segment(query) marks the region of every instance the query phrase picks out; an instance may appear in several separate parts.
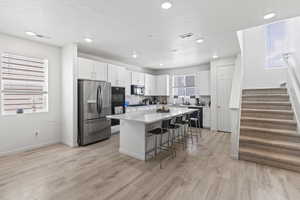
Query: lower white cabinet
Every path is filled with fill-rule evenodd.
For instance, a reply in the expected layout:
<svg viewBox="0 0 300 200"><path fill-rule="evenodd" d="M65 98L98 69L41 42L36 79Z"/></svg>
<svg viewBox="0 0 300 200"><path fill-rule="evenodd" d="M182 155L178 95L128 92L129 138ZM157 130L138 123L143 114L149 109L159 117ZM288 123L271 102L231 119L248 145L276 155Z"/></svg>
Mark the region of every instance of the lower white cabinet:
<svg viewBox="0 0 300 200"><path fill-rule="evenodd" d="M211 124L210 113L210 108L208 107L203 107L203 127L206 128L210 128Z"/></svg>
<svg viewBox="0 0 300 200"><path fill-rule="evenodd" d="M78 57L78 79L87 79L92 80L107 81L107 64L105 63L100 62L84 58Z"/></svg>

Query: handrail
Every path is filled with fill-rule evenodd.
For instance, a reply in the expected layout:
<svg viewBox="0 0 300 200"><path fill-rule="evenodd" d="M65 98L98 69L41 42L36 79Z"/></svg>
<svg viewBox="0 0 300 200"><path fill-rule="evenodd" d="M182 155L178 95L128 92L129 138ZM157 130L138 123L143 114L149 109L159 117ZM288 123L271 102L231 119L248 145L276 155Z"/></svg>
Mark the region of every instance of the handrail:
<svg viewBox="0 0 300 200"><path fill-rule="evenodd" d="M297 123L299 124L300 120L300 68L299 71L299 76L297 73L297 66L300 66L296 61L293 54L291 53L287 53L282 55L288 67L287 88L288 90L290 95L292 104L293 106L293 110L294 110Z"/></svg>
<svg viewBox="0 0 300 200"><path fill-rule="evenodd" d="M239 156L239 142L240 128L241 108L242 89L243 77L243 68L241 55L238 55L238 56L236 60L234 74L233 73L232 87L230 101L229 107L231 111L230 113L231 121L231 157L234 159L239 159L238 154Z"/></svg>

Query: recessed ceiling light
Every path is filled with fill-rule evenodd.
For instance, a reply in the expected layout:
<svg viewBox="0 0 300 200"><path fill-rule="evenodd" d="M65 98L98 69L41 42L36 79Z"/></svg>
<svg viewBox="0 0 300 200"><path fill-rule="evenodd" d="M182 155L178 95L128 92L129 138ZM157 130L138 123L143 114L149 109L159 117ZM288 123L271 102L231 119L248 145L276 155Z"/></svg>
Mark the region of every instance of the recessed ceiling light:
<svg viewBox="0 0 300 200"><path fill-rule="evenodd" d="M269 13L265 15L264 14L264 18L265 20L274 18L276 15L276 14L272 12L273 13Z"/></svg>
<svg viewBox="0 0 300 200"><path fill-rule="evenodd" d="M37 34L33 32L29 31L25 32L27 35L32 36L37 36Z"/></svg>
<svg viewBox="0 0 300 200"><path fill-rule="evenodd" d="M132 56L133 58L137 58L138 56L136 52L133 52Z"/></svg>
<svg viewBox="0 0 300 200"><path fill-rule="evenodd" d="M203 43L204 41L204 39L202 38L200 38L195 41L198 43Z"/></svg>
<svg viewBox="0 0 300 200"><path fill-rule="evenodd" d="M217 55L213 55L213 59L216 59L220 57Z"/></svg>
<svg viewBox="0 0 300 200"><path fill-rule="evenodd" d="M90 38L85 38L84 41L88 43L90 43L94 41Z"/></svg>
<svg viewBox="0 0 300 200"><path fill-rule="evenodd" d="M161 8L166 10L171 8L172 7L172 3L169 1L165 1L161 4Z"/></svg>
<svg viewBox="0 0 300 200"><path fill-rule="evenodd" d="M161 64L158 65L163 66L162 62Z"/></svg>

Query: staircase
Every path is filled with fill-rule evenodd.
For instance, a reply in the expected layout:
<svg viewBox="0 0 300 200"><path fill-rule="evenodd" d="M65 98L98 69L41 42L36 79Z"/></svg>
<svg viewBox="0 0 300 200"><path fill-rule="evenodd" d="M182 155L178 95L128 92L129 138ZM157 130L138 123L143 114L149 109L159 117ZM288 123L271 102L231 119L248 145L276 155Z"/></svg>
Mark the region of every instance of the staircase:
<svg viewBox="0 0 300 200"><path fill-rule="evenodd" d="M297 124L294 119L294 115L286 88L277 88L273 89L251 89L243 90L241 118L239 148L239 159L258 163L300 172L300 134L297 133Z"/></svg>

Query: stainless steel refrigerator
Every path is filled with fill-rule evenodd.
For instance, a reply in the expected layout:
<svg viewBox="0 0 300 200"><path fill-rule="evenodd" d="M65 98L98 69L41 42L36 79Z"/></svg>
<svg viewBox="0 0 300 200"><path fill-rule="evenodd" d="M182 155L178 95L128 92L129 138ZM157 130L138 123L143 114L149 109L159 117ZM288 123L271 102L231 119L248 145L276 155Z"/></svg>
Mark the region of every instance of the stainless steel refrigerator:
<svg viewBox="0 0 300 200"><path fill-rule="evenodd" d="M81 146L97 142L98 141L109 138L111 135L111 121L105 117L108 115L111 115L111 84L107 82L103 81L82 80L78 80L78 140L78 144Z"/></svg>

